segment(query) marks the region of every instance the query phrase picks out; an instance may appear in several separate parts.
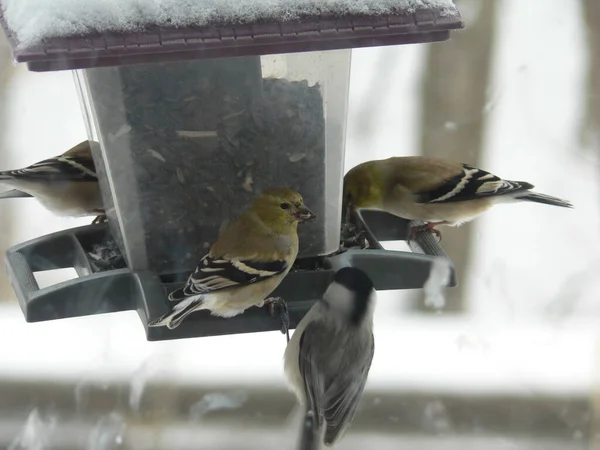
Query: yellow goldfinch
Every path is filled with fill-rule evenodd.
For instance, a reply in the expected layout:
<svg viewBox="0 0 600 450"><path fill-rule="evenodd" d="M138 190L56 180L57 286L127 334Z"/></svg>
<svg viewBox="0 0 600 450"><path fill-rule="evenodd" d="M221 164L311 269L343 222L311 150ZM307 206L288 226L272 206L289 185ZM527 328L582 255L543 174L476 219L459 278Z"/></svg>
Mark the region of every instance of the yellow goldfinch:
<svg viewBox="0 0 600 450"><path fill-rule="evenodd" d="M62 155L39 162L25 168L0 172L0 183L15 189L3 198L17 197L19 193L25 193L20 197L33 196L47 209L59 215L72 216L104 215L104 208L94 164L92 157L90 141L85 140Z"/></svg>
<svg viewBox="0 0 600 450"><path fill-rule="evenodd" d="M300 194L288 188L274 188L265 191L232 223L224 230L189 278L186 285L170 294L169 300L177 303L173 306L172 311L151 322L148 326L166 326L170 329L177 328L190 313L199 310L209 310L213 315L226 318L240 314L252 306L262 306L266 297L277 287L290 270L298 253L298 238L297 229L298 223L315 218L314 214L304 206L303 198Z"/></svg>
<svg viewBox="0 0 600 450"><path fill-rule="evenodd" d="M348 207L357 208L379 209L409 220L417 220L427 222L424 228L440 237L440 232L434 228L441 225L457 226L475 218L495 204L523 201L528 201L563 207L573 208L572 204L566 200L530 191L534 186L528 182L504 180L490 173L472 166L437 158L419 157L393 157L383 160L374 160L363 163L351 169L344 177L343 200L344 212Z"/></svg>

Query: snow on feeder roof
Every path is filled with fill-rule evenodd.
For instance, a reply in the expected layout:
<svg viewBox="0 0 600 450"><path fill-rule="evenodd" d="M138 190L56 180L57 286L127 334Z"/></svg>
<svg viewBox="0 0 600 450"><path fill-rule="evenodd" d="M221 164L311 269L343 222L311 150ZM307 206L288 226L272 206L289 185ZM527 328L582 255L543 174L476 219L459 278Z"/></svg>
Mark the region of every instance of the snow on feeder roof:
<svg viewBox="0 0 600 450"><path fill-rule="evenodd" d="M114 1L102 0L0 0L0 18L13 47L15 61L27 63L31 71L61 70L157 61L271 54L440 41L449 39L449 30L463 28L461 17L451 0L199 0L192 2L185 0L156 0L152 1L126 0Z"/></svg>
<svg viewBox="0 0 600 450"><path fill-rule="evenodd" d="M219 234L219 228L245 208L260 191L284 184L301 193L307 206L317 215L317 220L299 228L300 253L295 265L273 294L288 301L292 328L324 291L336 270L345 266L361 267L373 280L377 290L422 288L437 257L448 258L429 233L420 233L411 247L413 252L385 251L378 240L407 240L410 222L383 213L365 210L353 217L355 228L367 237L343 236L340 228L342 184L351 48L448 40L449 30L463 27L460 16L450 0L124 0L0 0L1 22L10 37L16 62L24 62L34 71L77 69L76 77L108 222L59 232L17 245L7 251L7 269L27 322L137 309L149 340L157 340L274 330L280 325L263 310L252 308L231 319L212 318L206 310L193 314L176 329L148 327L149 322L170 310L167 294L181 285ZM35 281L34 272L73 267L79 277L41 290ZM452 271L448 285L457 284Z"/></svg>

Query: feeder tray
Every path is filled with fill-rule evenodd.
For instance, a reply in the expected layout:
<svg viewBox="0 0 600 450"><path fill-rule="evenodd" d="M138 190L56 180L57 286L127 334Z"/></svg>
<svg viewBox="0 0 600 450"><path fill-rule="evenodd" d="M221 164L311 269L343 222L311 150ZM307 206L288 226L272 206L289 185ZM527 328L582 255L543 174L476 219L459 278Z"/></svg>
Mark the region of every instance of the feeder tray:
<svg viewBox="0 0 600 450"><path fill-rule="evenodd" d="M99 267L97 255L114 241L106 224L97 224L67 230L35 239L13 247L7 251L7 270L27 323L97 314L133 310L137 311L146 330L147 339L151 341L278 330L280 326L279 320L270 316L265 308L250 308L244 314L227 319L215 317L204 311L192 313L178 328L171 330L165 327L147 327L148 322L169 311L168 292L181 286L189 272L162 278L151 272L131 270L123 265L125 260L115 251L110 261L118 268ZM328 256L298 260L292 270L272 295L284 298L289 306L291 328L295 328L314 302L322 296L338 269L348 266L359 268L370 276L377 290L415 289L422 288L429 276L433 259L447 256L429 232L419 232L411 243L412 252L384 250L379 241L387 240L407 240L413 223L382 212L361 210L356 216L356 226L364 231L370 247L366 249L351 249ZM79 277L40 290L33 273L64 268L74 268ZM453 265L448 286L456 286L456 279Z"/></svg>

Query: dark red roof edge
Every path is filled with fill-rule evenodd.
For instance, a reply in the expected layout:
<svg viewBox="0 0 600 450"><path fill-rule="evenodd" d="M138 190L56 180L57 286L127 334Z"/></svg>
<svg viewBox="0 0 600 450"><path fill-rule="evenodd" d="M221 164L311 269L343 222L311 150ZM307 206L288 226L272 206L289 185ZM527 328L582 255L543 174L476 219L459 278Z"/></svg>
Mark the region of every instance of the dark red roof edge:
<svg viewBox="0 0 600 450"><path fill-rule="evenodd" d="M17 50L16 42L7 27L0 9L0 22L11 43L15 60L20 63L25 62L31 71L55 71L165 61L286 53L433 42L447 40L451 30L463 28L464 24L457 9L450 15L446 7L444 11L428 10L384 16L356 16L333 19L319 17L305 18L301 21L278 23L258 23L175 29L154 28L138 33L110 33L99 35L49 39L42 45Z"/></svg>

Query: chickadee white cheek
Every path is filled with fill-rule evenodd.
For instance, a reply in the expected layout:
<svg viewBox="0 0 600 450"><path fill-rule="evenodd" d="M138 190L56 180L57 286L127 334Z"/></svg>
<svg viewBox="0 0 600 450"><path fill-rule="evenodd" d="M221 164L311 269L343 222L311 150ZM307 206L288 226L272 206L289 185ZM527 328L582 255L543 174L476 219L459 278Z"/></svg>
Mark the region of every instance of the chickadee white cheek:
<svg viewBox="0 0 600 450"><path fill-rule="evenodd" d="M350 315L353 311L355 307L354 293L343 285L333 282L328 288L322 298L327 301L328 305L333 309L345 315Z"/></svg>

